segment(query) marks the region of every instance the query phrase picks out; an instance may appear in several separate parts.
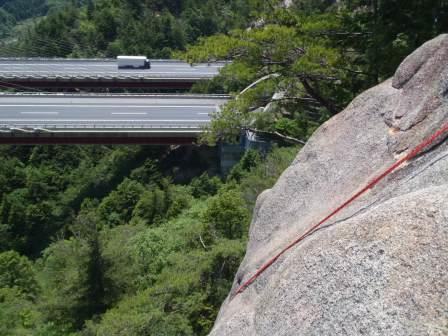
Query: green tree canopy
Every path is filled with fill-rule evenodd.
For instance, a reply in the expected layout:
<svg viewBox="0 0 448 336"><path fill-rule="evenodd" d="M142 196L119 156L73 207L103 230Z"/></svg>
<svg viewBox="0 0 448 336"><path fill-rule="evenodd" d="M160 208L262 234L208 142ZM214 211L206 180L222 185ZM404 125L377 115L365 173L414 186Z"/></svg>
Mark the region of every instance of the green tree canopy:
<svg viewBox="0 0 448 336"><path fill-rule="evenodd" d="M32 263L24 256L19 255L16 251L8 251L6 252L0 253L0 288L9 288L17 290L22 295L28 298L32 298L36 296L38 288Z"/></svg>

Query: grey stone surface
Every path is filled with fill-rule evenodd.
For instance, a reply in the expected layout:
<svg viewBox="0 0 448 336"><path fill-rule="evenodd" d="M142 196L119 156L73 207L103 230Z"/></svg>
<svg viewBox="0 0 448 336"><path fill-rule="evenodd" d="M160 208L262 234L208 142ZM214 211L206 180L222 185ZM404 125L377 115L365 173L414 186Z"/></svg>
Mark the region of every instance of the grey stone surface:
<svg viewBox="0 0 448 336"><path fill-rule="evenodd" d="M346 109L319 128L272 189L264 192L258 199L251 227L247 253L239 269L231 292L222 307L211 336L256 335L448 335L448 142L442 139L423 154L403 166L341 213L327 225L315 232L299 245L290 250L239 296L233 297L234 291L258 269L267 259L348 198L375 176L448 121L448 35L442 35L424 45L404 61L393 78L357 97Z"/></svg>

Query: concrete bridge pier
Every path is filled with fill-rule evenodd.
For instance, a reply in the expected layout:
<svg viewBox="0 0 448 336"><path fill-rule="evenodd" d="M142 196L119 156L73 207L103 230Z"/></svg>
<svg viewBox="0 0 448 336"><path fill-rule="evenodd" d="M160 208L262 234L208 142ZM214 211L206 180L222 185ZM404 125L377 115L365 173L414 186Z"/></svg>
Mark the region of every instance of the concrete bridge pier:
<svg viewBox="0 0 448 336"><path fill-rule="evenodd" d="M246 151L252 149L257 150L263 153L267 153L272 145L272 141L266 137L262 137L251 131L245 130L247 131L242 132L239 143L237 144L219 143L220 163L221 176L227 176L227 175L236 163L238 163Z"/></svg>

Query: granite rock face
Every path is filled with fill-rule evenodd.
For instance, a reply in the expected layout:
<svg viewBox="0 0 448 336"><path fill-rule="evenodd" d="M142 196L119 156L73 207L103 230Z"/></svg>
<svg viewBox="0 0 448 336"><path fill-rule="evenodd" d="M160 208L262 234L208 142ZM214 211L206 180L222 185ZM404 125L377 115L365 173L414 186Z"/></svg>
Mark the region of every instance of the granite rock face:
<svg viewBox="0 0 448 336"><path fill-rule="evenodd" d="M272 189L261 194L257 202L246 255L236 275L233 287L222 307L211 336L333 335L448 335L448 141L443 137L423 154L403 166L317 231L284 255L241 294L233 297L234 291L270 257L366 184L369 180L406 153L448 121L448 35L442 35L425 44L402 63L393 78L367 91L355 99L346 109L319 128Z"/></svg>

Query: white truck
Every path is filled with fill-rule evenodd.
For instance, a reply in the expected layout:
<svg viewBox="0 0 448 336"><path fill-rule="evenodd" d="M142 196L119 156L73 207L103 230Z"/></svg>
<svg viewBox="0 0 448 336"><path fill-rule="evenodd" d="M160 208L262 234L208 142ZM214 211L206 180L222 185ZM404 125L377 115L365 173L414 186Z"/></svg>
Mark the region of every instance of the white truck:
<svg viewBox="0 0 448 336"><path fill-rule="evenodd" d="M151 67L150 61L145 57L147 56L117 56L118 69L150 69Z"/></svg>

